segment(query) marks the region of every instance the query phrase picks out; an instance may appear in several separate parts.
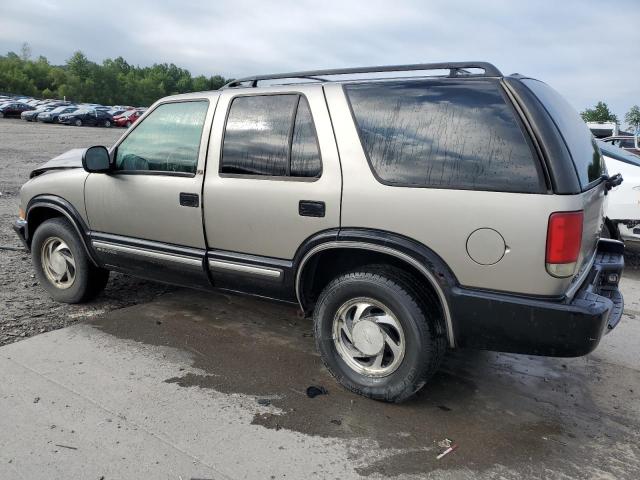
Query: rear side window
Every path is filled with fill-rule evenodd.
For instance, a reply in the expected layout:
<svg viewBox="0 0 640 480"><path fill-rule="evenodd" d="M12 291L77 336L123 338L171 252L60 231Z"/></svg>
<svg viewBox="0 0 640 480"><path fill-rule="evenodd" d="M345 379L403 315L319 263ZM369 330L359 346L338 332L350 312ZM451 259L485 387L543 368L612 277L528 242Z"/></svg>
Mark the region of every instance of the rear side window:
<svg viewBox="0 0 640 480"><path fill-rule="evenodd" d="M316 133L308 103L303 96L295 94L241 96L233 99L225 128L220 173L278 177L318 177L321 173L321 162Z"/></svg>
<svg viewBox="0 0 640 480"><path fill-rule="evenodd" d="M581 184L584 190L591 183L599 179L604 172L603 162L597 144L585 122L564 98L556 91L543 82L531 79L524 79L523 83L533 92L548 112L562 136L571 156Z"/></svg>
<svg viewBox="0 0 640 480"><path fill-rule="evenodd" d="M352 84L345 87L359 131L363 145L375 174L384 183L403 186L537 193L544 189L539 170L539 163L528 144L516 119L514 110L507 104L498 84L490 81L418 81Z"/></svg>

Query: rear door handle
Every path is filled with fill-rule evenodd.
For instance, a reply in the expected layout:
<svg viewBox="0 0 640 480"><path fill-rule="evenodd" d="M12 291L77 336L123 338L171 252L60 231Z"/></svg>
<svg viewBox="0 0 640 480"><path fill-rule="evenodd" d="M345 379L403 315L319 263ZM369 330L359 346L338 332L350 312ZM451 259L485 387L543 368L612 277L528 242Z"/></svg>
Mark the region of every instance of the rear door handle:
<svg viewBox="0 0 640 480"><path fill-rule="evenodd" d="M325 203L321 201L301 200L299 203L299 216L320 217L324 217L326 208L325 207Z"/></svg>
<svg viewBox="0 0 640 480"><path fill-rule="evenodd" d="M180 205L188 207L199 207L199 194L180 192L179 197Z"/></svg>

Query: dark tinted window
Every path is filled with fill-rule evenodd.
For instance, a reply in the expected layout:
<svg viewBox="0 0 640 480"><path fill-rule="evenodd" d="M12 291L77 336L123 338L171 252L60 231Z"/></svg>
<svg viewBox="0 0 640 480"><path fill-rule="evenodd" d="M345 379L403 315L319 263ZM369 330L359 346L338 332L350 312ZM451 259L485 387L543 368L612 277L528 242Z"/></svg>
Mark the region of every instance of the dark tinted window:
<svg viewBox="0 0 640 480"><path fill-rule="evenodd" d="M271 176L284 176L311 177L319 175L321 168L315 130L307 101L303 96L293 94L273 95L239 96L232 101L225 130L220 173Z"/></svg>
<svg viewBox="0 0 640 480"><path fill-rule="evenodd" d="M540 192L542 187L536 162L511 109L506 103L497 83L488 81L421 81L420 80L347 85L346 89L360 133L363 144L375 172L382 181L396 185L443 188L530 192Z"/></svg>
<svg viewBox="0 0 640 480"><path fill-rule="evenodd" d="M117 148L116 159L116 169L127 171L157 171L191 173L195 175L202 131L209 103L206 101L192 101L161 104L134 129Z"/></svg>
<svg viewBox="0 0 640 480"><path fill-rule="evenodd" d="M529 87L544 106L559 130L569 150L579 177L580 182L583 187L596 180L603 174L603 164L600 153L595 140L586 124L578 114L560 94L546 84L536 80L526 79L522 82Z"/></svg>
<svg viewBox="0 0 640 480"><path fill-rule="evenodd" d="M291 158L291 176L302 177L316 177L320 175L321 171L321 163L316 134L309 106L307 100L302 96L299 103L294 126L292 143Z"/></svg>

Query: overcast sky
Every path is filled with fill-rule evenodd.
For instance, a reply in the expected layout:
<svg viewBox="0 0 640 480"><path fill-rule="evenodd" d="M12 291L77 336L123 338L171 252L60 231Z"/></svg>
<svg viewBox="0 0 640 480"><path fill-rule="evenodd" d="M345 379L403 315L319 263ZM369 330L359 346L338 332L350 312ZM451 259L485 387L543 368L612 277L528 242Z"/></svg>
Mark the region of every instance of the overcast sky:
<svg viewBox="0 0 640 480"><path fill-rule="evenodd" d="M299 0L288 2L248 0L163 1L135 0L128 1L2 0L0 11L0 54L19 50L23 42L29 42L34 56L45 55L52 63L62 63L76 50L81 50L93 61L122 56L131 63L143 66L163 61L187 68L194 74L219 74L229 77L294 70L389 64L471 60L485 60L493 63L504 73L520 72L542 79L560 91L579 110L600 100L606 101L621 119L630 106L640 102L640 0L477 0L369 1Z"/></svg>

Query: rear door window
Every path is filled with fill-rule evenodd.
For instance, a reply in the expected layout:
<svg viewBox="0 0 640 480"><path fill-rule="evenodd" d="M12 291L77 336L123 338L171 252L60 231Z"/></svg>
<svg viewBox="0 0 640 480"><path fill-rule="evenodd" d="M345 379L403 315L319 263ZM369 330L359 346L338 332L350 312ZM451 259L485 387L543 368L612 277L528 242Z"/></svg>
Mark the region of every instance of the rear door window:
<svg viewBox="0 0 640 480"><path fill-rule="evenodd" d="M321 173L321 162L316 133L308 103L305 97L297 94L278 94L274 95L261 95L239 96L232 101L225 127L220 172L224 174L234 174L276 177L319 177Z"/></svg>
<svg viewBox="0 0 640 480"><path fill-rule="evenodd" d="M594 137L584 121L568 102L556 91L541 81L530 79L523 79L523 83L533 92L551 117L562 136L572 158L583 191L596 183L604 173L604 163Z"/></svg>
<svg viewBox="0 0 640 480"><path fill-rule="evenodd" d="M379 180L386 184L403 186L533 193L545 191L539 163L523 134L512 107L508 105L498 83L494 81L414 80L355 84L345 86L364 148L372 168Z"/></svg>

